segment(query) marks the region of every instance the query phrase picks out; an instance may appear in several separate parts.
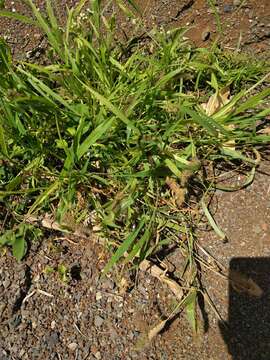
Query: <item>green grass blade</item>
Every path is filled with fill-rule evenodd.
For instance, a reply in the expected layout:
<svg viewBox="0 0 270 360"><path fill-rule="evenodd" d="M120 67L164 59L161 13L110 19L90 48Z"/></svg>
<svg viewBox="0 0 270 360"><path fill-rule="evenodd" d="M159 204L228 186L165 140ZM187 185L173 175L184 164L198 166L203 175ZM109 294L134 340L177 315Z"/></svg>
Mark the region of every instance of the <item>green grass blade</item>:
<svg viewBox="0 0 270 360"><path fill-rule="evenodd" d="M196 311L197 299L197 292L196 290L192 290L185 300L184 303L187 318L192 328L194 334L196 334L198 329L197 328L197 315Z"/></svg>
<svg viewBox="0 0 270 360"><path fill-rule="evenodd" d="M245 162L249 163L256 166L257 162L256 160L245 156L240 152L236 150L231 149L227 147L223 147L221 150L221 153L233 159L240 160L244 161Z"/></svg>
<svg viewBox="0 0 270 360"><path fill-rule="evenodd" d="M5 139L5 135L3 127L0 122L0 147L1 151L5 157L8 157L8 151L7 144ZM0 118L1 120L1 116Z"/></svg>
<svg viewBox="0 0 270 360"><path fill-rule="evenodd" d="M124 114L124 113L115 106L107 99L103 96L97 92L89 86L83 83L78 79L86 90L90 92L100 103L112 112L116 116L126 125L135 132L138 133L139 131L135 126Z"/></svg>
<svg viewBox="0 0 270 360"><path fill-rule="evenodd" d="M209 223L217 235L224 241L226 238L226 236L220 228L219 228L214 219L210 213L203 199L201 202L201 204L202 208L207 219L208 219Z"/></svg>
<svg viewBox="0 0 270 360"><path fill-rule="evenodd" d="M242 104L238 106L234 113L234 114L238 114L243 112L249 109L256 108L261 101L265 98L270 95L270 88L268 88L251 97L246 101Z"/></svg>
<svg viewBox="0 0 270 360"><path fill-rule="evenodd" d="M139 253L142 248L143 250L144 245L150 240L151 234L150 230L148 229L146 229L146 230L142 236L137 243L136 243L131 251L125 259L124 262L124 264L128 264L127 263L132 261Z"/></svg>
<svg viewBox="0 0 270 360"><path fill-rule="evenodd" d="M107 274L111 269L119 260L119 259L123 257L125 253L130 247L137 237L139 233L143 227L145 223L145 219L143 218L142 218L139 223L137 227L127 238L119 247L117 250L106 265L102 272L103 272L103 276Z"/></svg>
<svg viewBox="0 0 270 360"><path fill-rule="evenodd" d="M35 210L47 200L48 200L51 195L57 191L60 185L60 182L57 180L48 187L44 192L39 195L33 204L28 211L27 216L31 215Z"/></svg>
<svg viewBox="0 0 270 360"><path fill-rule="evenodd" d="M36 26L38 26L38 23L34 20L29 17L22 15L18 13L10 12L11 11L0 10L0 16L4 17L13 18L11 19L17 20L24 23Z"/></svg>
<svg viewBox="0 0 270 360"><path fill-rule="evenodd" d="M49 25L45 19L35 5L32 0L24 0L30 7L33 13L37 20L37 23L42 30L43 30L47 37L50 43L53 48L58 54L61 58L62 57L62 53L60 44L56 36L55 35L54 31Z"/></svg>
<svg viewBox="0 0 270 360"><path fill-rule="evenodd" d="M59 26L57 20L57 18L55 16L54 11L51 4L51 0L46 0L46 6L47 12L51 25L52 29L55 31L59 32Z"/></svg>
<svg viewBox="0 0 270 360"><path fill-rule="evenodd" d="M49 101L53 104L58 105L53 102L53 100L61 104L66 108L77 115L80 115L75 109L74 107L70 106L68 102L61 97L60 95L55 92L48 86L29 72L27 72L20 68L18 68L19 71L27 76L29 83L42 95Z"/></svg>
<svg viewBox="0 0 270 360"><path fill-rule="evenodd" d="M77 152L77 156L79 160L87 151L88 151L90 147L98 141L104 134L108 129L110 129L115 121L115 118L112 118L108 120L107 119L102 123L96 127L78 148Z"/></svg>

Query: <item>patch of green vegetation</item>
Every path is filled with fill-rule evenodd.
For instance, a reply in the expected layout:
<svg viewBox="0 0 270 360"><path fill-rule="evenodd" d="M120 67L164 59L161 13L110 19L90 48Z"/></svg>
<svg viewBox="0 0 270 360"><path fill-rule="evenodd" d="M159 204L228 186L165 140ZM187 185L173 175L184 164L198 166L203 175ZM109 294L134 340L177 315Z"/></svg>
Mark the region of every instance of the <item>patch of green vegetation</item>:
<svg viewBox="0 0 270 360"><path fill-rule="evenodd" d="M207 176L207 170L221 164L225 167L235 168L241 165L247 173L246 185L252 181L259 158L259 153L269 142L270 136L263 132L258 132L258 123L261 129L270 110L266 104L270 94L269 79L270 64L236 54L225 53L215 45L210 49L194 48L184 37L184 29L174 29L169 32L153 30L141 42L131 38L126 44L116 39L116 17L104 18L99 0L82 1L73 9L69 10L66 27L62 29L58 24L49 0L47 0L47 16L42 15L31 0L26 0L36 20L6 12L2 14L36 25L43 31L49 42L46 64L13 61L9 49L4 40L0 40L0 178L1 184L0 201L9 215L4 236L13 232L14 226L20 226L31 216L52 213L60 224L68 214L77 224L90 219L99 223L100 235L106 239L114 254L104 270L105 274L119 261L138 263L144 259L155 256L160 250L176 243L181 248L186 260L183 278L184 286L197 286L196 240L194 232L203 211L218 234L222 235L207 209L207 194L219 186L215 178ZM24 253L21 244L18 251L21 259ZM193 304L189 311L189 318L194 315ZM217 108L210 109L209 97ZM66 272L63 268L60 273L65 276ZM81 11L87 5L90 9Z"/></svg>

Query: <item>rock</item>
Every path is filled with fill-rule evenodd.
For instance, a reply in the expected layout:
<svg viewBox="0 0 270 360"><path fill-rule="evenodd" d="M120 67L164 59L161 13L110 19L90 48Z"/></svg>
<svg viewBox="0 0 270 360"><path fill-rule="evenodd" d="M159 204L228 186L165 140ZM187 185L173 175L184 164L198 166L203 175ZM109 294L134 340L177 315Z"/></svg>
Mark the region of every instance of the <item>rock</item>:
<svg viewBox="0 0 270 360"><path fill-rule="evenodd" d="M234 0L233 3L234 6L239 6L241 4L242 0Z"/></svg>
<svg viewBox="0 0 270 360"><path fill-rule="evenodd" d="M101 316L97 315L96 317L95 315L94 324L96 327L99 327L103 324L104 320Z"/></svg>
<svg viewBox="0 0 270 360"><path fill-rule="evenodd" d="M102 294L99 290L96 294L96 301L98 301L102 299Z"/></svg>
<svg viewBox="0 0 270 360"><path fill-rule="evenodd" d="M113 290L115 286L115 283L110 279L108 278L104 280L101 286L102 286L103 289L109 290Z"/></svg>
<svg viewBox="0 0 270 360"><path fill-rule="evenodd" d="M9 287L11 283L10 279L6 278L8 279L6 279L3 281L3 285L5 289Z"/></svg>
<svg viewBox="0 0 270 360"><path fill-rule="evenodd" d="M56 322L53 320L51 323L51 329L54 330L56 326Z"/></svg>
<svg viewBox="0 0 270 360"><path fill-rule="evenodd" d="M223 9L225 13L229 13L233 11L233 5L231 4L228 4L224 5Z"/></svg>
<svg viewBox="0 0 270 360"><path fill-rule="evenodd" d="M6 304L4 303L0 303L0 319L6 307Z"/></svg>
<svg viewBox="0 0 270 360"><path fill-rule="evenodd" d="M99 351L94 354L94 355L96 359L100 360L102 357L101 358L101 353Z"/></svg>
<svg viewBox="0 0 270 360"><path fill-rule="evenodd" d="M69 350L74 351L77 349L78 345L77 343L73 342L69 344L68 345Z"/></svg>
<svg viewBox="0 0 270 360"><path fill-rule="evenodd" d="M57 332L52 332L51 335L48 336L46 340L47 343L49 347L53 347L54 346L58 343L60 339L59 338L59 333Z"/></svg>
<svg viewBox="0 0 270 360"><path fill-rule="evenodd" d="M22 320L22 316L20 315L14 315L12 319L11 319L9 323L11 327L15 328L20 325L20 324Z"/></svg>

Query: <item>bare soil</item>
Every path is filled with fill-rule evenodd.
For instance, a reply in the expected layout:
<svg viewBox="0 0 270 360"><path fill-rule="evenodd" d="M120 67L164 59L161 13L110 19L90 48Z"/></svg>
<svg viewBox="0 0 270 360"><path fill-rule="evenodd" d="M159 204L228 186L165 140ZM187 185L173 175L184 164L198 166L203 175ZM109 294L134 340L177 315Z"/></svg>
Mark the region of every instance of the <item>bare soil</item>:
<svg viewBox="0 0 270 360"><path fill-rule="evenodd" d="M169 360L173 359L202 360L211 359L215 360L270 359L269 344L270 337L267 328L269 317L269 280L258 280L265 294L262 300L246 301L246 297L234 291L225 279L210 271L204 271L203 283L224 322L222 323L210 305L201 303L203 325L199 335L195 338L183 313L179 316L144 349L137 345L141 335L161 318L169 315L176 301L165 285L146 274L139 272L134 286L130 274L116 273L113 278L100 279L100 272L109 255L99 246L85 240L64 238L58 233L48 233L47 238L31 245L28 255L21 263L17 263L8 251L2 251L0 257L0 359L30 360L35 359L99 359L118 360L138 359ZM226 233L229 242L225 243L211 231L201 229L198 242L222 264L227 273L244 266L242 258L251 259L246 274L257 277L262 271L265 276L270 269L268 262L270 255L270 180L270 162L266 160L258 170L254 183L246 189L231 193L217 192L212 203L212 211L218 224ZM208 46L218 37L224 47L268 55L270 48L270 1L247 0L240 9L235 5L237 1L217 1L222 30L218 29L215 16L205 1L152 0L138 1L147 30L155 25L170 28L176 26L194 26L186 33L198 45ZM5 36L17 58L25 57L28 51L43 51L43 39L37 30L7 19L0 19L0 34ZM66 5L71 6L76 0L57 0L56 4L58 15L64 22ZM181 254L175 252L169 256L167 265L177 267L181 261ZM5 1L8 8L28 13L20 1ZM130 21L122 16L119 31L132 27ZM67 282L60 273L59 267L68 270ZM37 0L37 4L42 9L45 1Z"/></svg>

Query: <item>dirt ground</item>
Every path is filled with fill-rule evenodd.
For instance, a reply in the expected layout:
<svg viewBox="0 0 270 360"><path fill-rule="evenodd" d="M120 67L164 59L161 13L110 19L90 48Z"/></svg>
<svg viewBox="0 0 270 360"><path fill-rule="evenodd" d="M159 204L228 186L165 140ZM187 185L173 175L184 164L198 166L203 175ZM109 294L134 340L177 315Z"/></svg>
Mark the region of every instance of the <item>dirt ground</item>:
<svg viewBox="0 0 270 360"><path fill-rule="evenodd" d="M183 313L178 317L144 349L137 345L141 335L161 318L169 315L176 300L163 283L139 271L135 286L124 292L125 285L121 279L128 279L128 275L120 273L111 278L100 279L100 271L106 262L108 256L101 247L85 240L64 238L58 233L50 233L45 240L32 244L29 254L21 263L17 263L9 252L2 251L0 257L0 360L65 359L135 360L140 359L165 360L177 359L206 360L245 359L270 360L270 336L268 328L270 314L269 303L270 280L264 276L269 273L270 243L270 162L265 160L259 168L254 183L246 189L235 192L217 192L211 205L217 222L227 235L228 242L223 242L212 232L202 228L199 235L199 244L219 261L228 273L238 269L256 278L264 292L262 299L249 301L231 287L225 279L210 271L204 271L203 283L216 307L216 312L206 303L203 313L204 329L195 339ZM268 55L270 48L270 1L246 0L239 9L240 1L216 1L222 29L217 25L215 16L206 1L200 0L143 0L138 0L147 30L155 25L167 28L183 25L192 26L187 35L198 45L207 46L218 38L225 48ZM0 32L11 46L16 57L35 56L44 47L43 39L37 30L10 20L0 19ZM65 5L71 6L76 0L57 0L56 7L61 20L65 15ZM20 1L6 1L7 8L26 12ZM167 260L177 268L181 255L175 251ZM119 31L130 28L130 21L122 16ZM37 0L37 4L42 9L45 1ZM68 281L65 281L65 269L69 270ZM225 322L219 320L217 311ZM240 174L237 182L242 180Z"/></svg>

